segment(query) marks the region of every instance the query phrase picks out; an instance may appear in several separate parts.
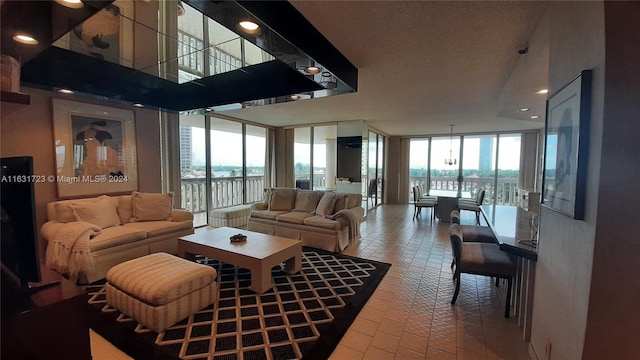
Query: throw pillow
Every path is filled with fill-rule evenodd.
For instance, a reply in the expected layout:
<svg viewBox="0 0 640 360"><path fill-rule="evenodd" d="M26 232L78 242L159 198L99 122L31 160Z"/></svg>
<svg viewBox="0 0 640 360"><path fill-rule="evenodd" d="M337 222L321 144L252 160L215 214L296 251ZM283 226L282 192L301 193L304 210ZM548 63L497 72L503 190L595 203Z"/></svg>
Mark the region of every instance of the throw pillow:
<svg viewBox="0 0 640 360"><path fill-rule="evenodd" d="M170 220L173 204L174 192L169 192L165 194L155 193L143 193L135 191L132 194L132 208L133 216L131 221L151 221Z"/></svg>
<svg viewBox="0 0 640 360"><path fill-rule="evenodd" d="M336 200L336 196L335 193L325 193L318 204L315 211L316 214L322 216L329 215L333 214Z"/></svg>
<svg viewBox="0 0 640 360"><path fill-rule="evenodd" d="M271 194L269 206L269 210L276 211L289 211L293 209L295 201L296 193L296 189L272 189Z"/></svg>
<svg viewBox="0 0 640 360"><path fill-rule="evenodd" d="M321 193L315 191L309 190L298 190L296 195L295 206L293 211L302 212L314 213L317 206L319 199L318 195Z"/></svg>
<svg viewBox="0 0 640 360"><path fill-rule="evenodd" d="M119 225L121 224L120 219L117 213L116 209L106 196L103 196L94 201L89 201L74 203L70 205L74 215L75 221L81 221L93 224L103 229Z"/></svg>
<svg viewBox="0 0 640 360"><path fill-rule="evenodd" d="M336 201L335 205L334 212L338 212L338 211L347 209L348 201L348 194L338 193L336 195Z"/></svg>
<svg viewBox="0 0 640 360"><path fill-rule="evenodd" d="M61 223L65 223L72 222L76 221L73 213L73 209L71 208L72 202L64 201L66 202L61 202L54 204L57 217L57 221Z"/></svg>

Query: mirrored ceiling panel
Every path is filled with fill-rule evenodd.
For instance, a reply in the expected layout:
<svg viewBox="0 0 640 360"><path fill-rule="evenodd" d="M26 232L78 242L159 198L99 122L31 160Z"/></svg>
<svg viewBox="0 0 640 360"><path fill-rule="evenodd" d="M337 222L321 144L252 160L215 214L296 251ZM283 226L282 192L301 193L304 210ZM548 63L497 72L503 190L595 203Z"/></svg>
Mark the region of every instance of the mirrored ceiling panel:
<svg viewBox="0 0 640 360"><path fill-rule="evenodd" d="M184 111L198 108L219 111L226 109L308 99L357 91L357 69L341 54L287 2L270 2L266 8L261 2L203 1L143 1L117 0L103 6L101 10L87 20L72 28L38 56L24 66L24 81L54 88L69 88L76 91L172 110ZM292 40L284 38L287 34L293 36Z"/></svg>

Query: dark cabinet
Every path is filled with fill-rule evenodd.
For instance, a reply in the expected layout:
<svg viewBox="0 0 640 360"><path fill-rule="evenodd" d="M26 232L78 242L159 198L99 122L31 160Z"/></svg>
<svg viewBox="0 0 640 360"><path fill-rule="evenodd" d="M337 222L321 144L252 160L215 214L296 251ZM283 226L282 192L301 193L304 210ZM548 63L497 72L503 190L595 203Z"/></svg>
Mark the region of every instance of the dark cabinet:
<svg viewBox="0 0 640 360"><path fill-rule="evenodd" d="M42 271L43 283L59 280L59 284L48 287L30 295L25 295L16 290L5 277L2 282L1 358L17 360L28 359L72 359L76 360L91 359L88 318L88 295L83 289L43 266Z"/></svg>

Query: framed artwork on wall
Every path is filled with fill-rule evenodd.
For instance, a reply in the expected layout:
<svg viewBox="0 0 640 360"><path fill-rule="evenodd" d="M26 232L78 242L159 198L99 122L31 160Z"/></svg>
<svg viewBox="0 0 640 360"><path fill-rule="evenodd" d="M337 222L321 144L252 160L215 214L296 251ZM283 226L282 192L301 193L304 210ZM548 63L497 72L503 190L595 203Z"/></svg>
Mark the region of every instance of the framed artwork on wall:
<svg viewBox="0 0 640 360"><path fill-rule="evenodd" d="M53 99L53 119L57 190L59 198L76 197L116 193L127 193L138 189L137 159L134 111L60 99Z"/></svg>
<svg viewBox="0 0 640 360"><path fill-rule="evenodd" d="M549 98L546 105L545 143L542 194L542 205L575 219L584 219L588 141L591 98L591 70L584 70L579 75Z"/></svg>

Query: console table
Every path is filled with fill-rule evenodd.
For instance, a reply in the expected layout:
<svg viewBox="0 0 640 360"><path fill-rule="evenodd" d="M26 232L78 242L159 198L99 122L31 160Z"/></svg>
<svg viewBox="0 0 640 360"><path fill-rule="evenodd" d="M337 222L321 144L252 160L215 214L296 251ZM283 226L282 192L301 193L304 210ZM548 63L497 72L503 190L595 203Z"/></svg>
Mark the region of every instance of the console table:
<svg viewBox="0 0 640 360"><path fill-rule="evenodd" d="M535 269L537 258L537 248L531 245L531 240L538 235L531 226L530 221L532 213L518 207L501 205L482 205L481 209L483 216L497 239L501 250L509 253L515 261L517 268L517 272L512 291L512 306L518 319L518 325L523 328L523 337L526 341L530 341L533 301L533 294L535 282Z"/></svg>
<svg viewBox="0 0 640 360"><path fill-rule="evenodd" d="M31 295L20 294L16 289L10 286L11 281L3 276L2 287L2 326L1 339L2 343L1 358L18 360L27 359L66 359L91 360L91 355L87 306L88 296L86 292L72 282L63 278L51 270L41 265L43 284L57 280L61 283L43 289Z"/></svg>

